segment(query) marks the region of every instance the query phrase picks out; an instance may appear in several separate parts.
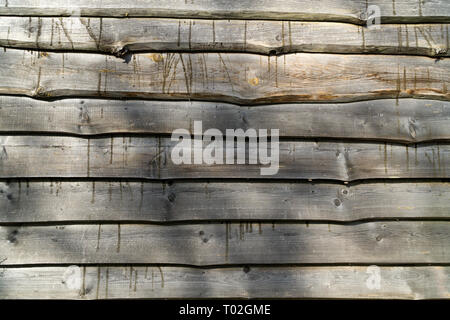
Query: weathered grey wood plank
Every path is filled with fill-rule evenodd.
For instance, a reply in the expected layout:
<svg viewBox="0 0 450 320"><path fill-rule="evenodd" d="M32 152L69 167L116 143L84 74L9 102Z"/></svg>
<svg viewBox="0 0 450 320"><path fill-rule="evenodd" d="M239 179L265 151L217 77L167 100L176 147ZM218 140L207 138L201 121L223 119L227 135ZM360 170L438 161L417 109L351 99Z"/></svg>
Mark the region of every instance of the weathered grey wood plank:
<svg viewBox="0 0 450 320"><path fill-rule="evenodd" d="M409 54L431 56L449 56L448 43L448 24L384 24L379 29L362 27L343 23L328 23L284 21L230 20L213 20L143 19L85 18L5 17L0 20L0 45L8 47L47 50L92 51L122 55L129 52L156 51L201 51L224 52L243 52L269 54L291 53L300 52Z"/></svg>
<svg viewBox="0 0 450 320"><path fill-rule="evenodd" d="M50 226L0 226L0 259L3 265L54 264L90 264L113 263L124 264L143 263L195 265L200 266L226 264L284 264L307 263L369 263L385 264L450 263L450 221L436 221L418 222L412 221L390 222L386 221L357 224L282 224L233 223L211 224L169 225L104 224L100 225L84 224L80 225Z"/></svg>
<svg viewBox="0 0 450 320"><path fill-rule="evenodd" d="M110 266L88 267L74 265L65 267L0 268L0 297L4 299L89 299L170 298L333 298L422 299L449 299L450 267L398 267L394 266L306 267L267 267L200 269L196 268L176 267L133 266L121 267Z"/></svg>
<svg viewBox="0 0 450 320"><path fill-rule="evenodd" d="M365 0L347 0L343 1L331 0L312 1L304 0L263 0L256 2L252 1L202 0L191 1L179 0L161 1L151 0L144 3L137 1L125 3L118 0L103 1L99 0L80 0L67 2L66 0L0 0L0 15L5 15L74 16L129 17L222 18L227 19L254 19L340 21L361 24L365 23L368 4L379 6L383 23L398 22L449 22L450 5L444 0L435 0L431 2L404 0L374 0L369 3Z"/></svg>
<svg viewBox="0 0 450 320"><path fill-rule="evenodd" d="M349 186L325 183L297 183L193 182L156 183L121 181L110 182L62 181L34 182L36 181L23 181L0 182L0 223L20 223L108 221L161 222L201 221L268 220L303 220L352 221L372 219L450 219L450 184L437 182L405 183L366 183Z"/></svg>
<svg viewBox="0 0 450 320"><path fill-rule="evenodd" d="M89 139L70 137L40 136L1 136L0 141L0 177L5 178L57 177L138 178L161 179L194 178L272 178L295 179L333 179L345 181L374 178L444 178L449 176L450 164L450 145L446 143L424 143L410 147L403 145L387 143L375 143L312 141L280 141L279 146L279 171L273 175L261 175L261 169L270 165L250 164L247 156L244 164L226 164L173 164L171 156L172 150L179 141L172 141L168 138L150 137L118 137ZM224 142L224 162L227 150L236 156L236 150L227 148ZM209 143L204 142L204 148Z"/></svg>
<svg viewBox="0 0 450 320"><path fill-rule="evenodd" d="M112 56L80 53L48 53L8 49L0 52L0 94L16 94L44 98L59 98L72 96L130 98L216 100L244 104L253 104L302 101L339 102L387 98L405 98L409 97L448 100L450 96L447 89L450 78L450 59L434 60L426 57L408 56L319 54L302 53L286 55L282 58L250 54L226 53L205 53L189 54L173 53L161 54L157 53L133 55L129 62Z"/></svg>
<svg viewBox="0 0 450 320"><path fill-rule="evenodd" d="M85 135L120 133L147 134L170 134L178 128L191 128L194 121L202 121L204 128L216 128L224 132L228 129L243 128L263 129L272 128L279 128L281 137L307 137L363 139L404 142L422 142L432 140L450 140L450 103L442 101L415 99L388 99L336 104L292 104L264 105L256 107L247 107L221 103L190 101L101 100L95 99L67 99L49 102L26 97L0 96L0 132L7 134L11 132L32 133L40 132Z"/></svg>

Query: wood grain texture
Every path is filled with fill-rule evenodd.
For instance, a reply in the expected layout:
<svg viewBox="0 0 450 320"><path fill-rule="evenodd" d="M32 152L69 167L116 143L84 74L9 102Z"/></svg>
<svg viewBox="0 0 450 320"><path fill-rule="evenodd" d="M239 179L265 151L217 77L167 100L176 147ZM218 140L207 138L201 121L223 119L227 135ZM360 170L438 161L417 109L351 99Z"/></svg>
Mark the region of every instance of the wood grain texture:
<svg viewBox="0 0 450 320"><path fill-rule="evenodd" d="M202 269L181 267L130 266L118 267L112 266L86 267L74 265L66 267L0 268L0 296L4 299L90 299L183 298L349 298L359 299L364 298L395 299L436 299L449 298L450 267L391 267L387 266L377 267L362 267L358 266L342 267L266 267ZM371 283L374 273L379 271L380 279L379 287Z"/></svg>
<svg viewBox="0 0 450 320"><path fill-rule="evenodd" d="M384 178L448 178L450 144L434 140L448 140L449 60L429 58L449 55L450 2L443 0L373 0L382 9L381 30L365 29L367 0L281 1L172 0L123 3L116 0L43 0L0 0L0 21L0 123L0 139L0 265L0 298L65 298L69 299L234 297L239 298L391 298L414 299L449 298L450 232L448 183L428 180L419 183L384 181L351 184L299 182L294 179L325 179L347 181ZM280 171L275 176L260 176L261 165L174 165L170 156L175 143L165 136L177 128L191 128L194 120L203 120L205 126L219 128L283 128L280 150ZM381 285L374 289L370 280L375 269L381 272ZM352 142L338 139L377 139L389 142ZM270 182L245 181L245 179L271 178ZM242 180L207 182L209 178ZM422 142L407 146L393 142ZM380 264L386 266L340 266Z"/></svg>
<svg viewBox="0 0 450 320"><path fill-rule="evenodd" d="M131 52L158 51L246 52L251 53L276 54L301 52L409 54L431 56L450 56L449 45L448 24L384 24L379 29L362 27L343 23L306 22L286 21L229 20L143 19L85 18L5 17L0 20L0 45L5 47L31 49L102 52L109 54L123 55Z"/></svg>
<svg viewBox="0 0 450 320"><path fill-rule="evenodd" d="M250 54L228 53L199 53L193 54L167 53L137 54L124 61L113 56L79 53L51 53L9 49L0 52L0 94L25 95L42 98L58 98L76 96L109 98L189 99L251 104L290 102L344 102L373 99L410 97L449 100L450 59L436 60L418 56L348 55L300 53L286 55L281 58Z"/></svg>
<svg viewBox="0 0 450 320"><path fill-rule="evenodd" d="M3 265L54 264L100 264L104 263L131 264L135 263L195 265L199 266L229 264L255 264L342 263L395 264L450 263L450 221L431 221L423 222L407 221L395 222L386 221L357 224L282 224L232 223L210 224L168 225L107 224L99 225L90 224L55 226L0 226L0 259Z"/></svg>
<svg viewBox="0 0 450 320"><path fill-rule="evenodd" d="M366 183L348 186L326 183L296 183L192 182L177 181L172 183L160 183L120 181L109 182L101 181L54 181L40 182L23 180L19 181L0 182L0 223L40 223L104 221L109 222L172 222L205 221L234 221L239 220L268 221L351 221L381 219L450 219L448 208L450 204L450 187L448 183L432 182L410 183Z"/></svg>
<svg viewBox="0 0 450 320"><path fill-rule="evenodd" d="M92 182L80 181L73 182L67 181L30 182L22 181L0 182L0 211L5 213L0 216L0 223L27 223L85 221L110 221L157 222L263 220L303 220L353 221L372 219L405 219L409 218L434 219L450 219L448 209L450 205L449 184L437 182L407 183L366 183L349 186L325 183L295 183L191 182L157 183L121 181L112 182L96 181Z"/></svg>
<svg viewBox="0 0 450 320"><path fill-rule="evenodd" d="M21 133L42 133L84 135L127 133L138 134L160 134L169 135L178 128L191 128L194 121L202 121L204 128L216 128L223 132L227 129L256 129L279 128L281 137L340 138L391 141L408 143L450 139L450 103L442 101L415 99L402 99L398 100L388 99L337 104L292 104L264 105L256 107L246 107L229 104L192 101L101 100L95 99L65 99L51 102L24 97L0 96L0 132L7 134L12 132Z"/></svg>
<svg viewBox="0 0 450 320"><path fill-rule="evenodd" d="M249 164L248 157L245 164L224 164L174 164L171 157L172 149L179 141L172 141L168 138L154 137L118 137L89 139L70 137L40 136L1 136L0 141L0 177L5 178L57 177L138 178L161 179L196 178L272 178L295 179L332 179L346 181L374 178L444 178L449 176L450 164L450 145L446 143L424 143L410 147L403 145L387 143L373 143L313 141L280 141L279 146L279 171L274 175L261 175L261 168L269 165ZM223 155L228 152L236 154L235 149L227 148L224 143Z"/></svg>
<svg viewBox="0 0 450 320"><path fill-rule="evenodd" d="M249 0L234 2L223 0L198 0L192 1L178 0L162 1L152 0L143 2L139 1L133 1L125 4L118 0L80 0L67 2L66 0L0 0L0 15L74 16L129 17L220 18L227 19L258 19L330 21L339 21L360 24L364 24L366 20L366 13L368 4L367 0L324 0L311 2L307 0L263 0L256 2ZM415 23L424 22L449 22L450 4L445 0L435 0L431 2L406 0L373 0L369 4L379 6L383 23L400 22L411 22Z"/></svg>

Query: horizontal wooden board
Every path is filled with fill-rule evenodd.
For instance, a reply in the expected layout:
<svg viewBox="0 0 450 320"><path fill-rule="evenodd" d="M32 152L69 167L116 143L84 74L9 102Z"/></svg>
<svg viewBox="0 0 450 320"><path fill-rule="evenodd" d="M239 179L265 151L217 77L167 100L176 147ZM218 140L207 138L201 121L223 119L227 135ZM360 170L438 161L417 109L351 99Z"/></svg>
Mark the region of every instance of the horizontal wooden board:
<svg viewBox="0 0 450 320"><path fill-rule="evenodd" d="M305 101L310 102L345 102L372 99L409 97L448 100L450 96L447 89L450 78L450 59L434 60L426 57L381 55L345 55L300 53L274 57L239 53L169 53L135 54L127 60L105 55L82 53L49 53L5 48L0 54L0 94L26 95L43 98L80 97L174 99L187 99L229 102L243 104L254 104Z"/></svg>
<svg viewBox="0 0 450 320"><path fill-rule="evenodd" d="M0 292L3 299L84 299L189 298L342 298L362 299L366 298L391 299L445 299L450 297L448 289L450 285L450 267L440 267L353 266L345 267L261 267L204 269L180 267L131 266L121 267L112 266L86 267L74 265L66 267L0 268Z"/></svg>
<svg viewBox="0 0 450 320"><path fill-rule="evenodd" d="M450 139L450 103L445 101L414 99L387 99L335 104L292 104L264 105L256 107L247 107L221 103L190 101L168 101L77 99L67 99L49 102L26 97L0 96L0 132L7 134L12 132L21 133L60 133L78 135L88 135L121 133L144 134L162 134L169 135L178 128L191 128L194 121L202 121L204 128L216 128L224 132L228 129L263 129L278 128L281 137L339 138L362 139L403 142L407 143Z"/></svg>
<svg viewBox="0 0 450 320"><path fill-rule="evenodd" d="M53 264L99 264L106 263L129 264L138 263L195 265L199 266L229 264L259 264L348 263L387 264L450 263L450 221L431 221L423 222L407 221L393 222L387 221L356 224L281 224L234 223L174 225L99 224L32 226L0 226L0 260L4 265Z"/></svg>
<svg viewBox="0 0 450 320"><path fill-rule="evenodd" d="M4 17L0 21L0 45L8 47L47 50L90 51L121 55L131 52L154 51L186 51L243 52L269 54L293 53L298 52L410 54L432 56L450 56L448 24L384 24L379 29L362 27L343 23L305 22L287 21L229 20L144 19L86 18Z"/></svg>
<svg viewBox="0 0 450 320"><path fill-rule="evenodd" d="M444 178L449 176L450 164L450 145L446 143L424 143L410 147L403 145L387 143L332 142L328 141L280 141L279 146L279 171L272 175L261 175L261 169L270 165L250 164L246 156L246 164L236 164L236 157L233 164L175 164L172 160L172 150L179 141L173 141L169 138L157 137L131 137L89 138L42 136L0 136L0 177L5 178L57 177L138 178L161 179L194 178L272 178L295 179L332 179L346 181L374 178ZM236 156L236 149L228 148L224 142L223 154L232 153ZM201 150L197 147L192 151L192 155Z"/></svg>
<svg viewBox="0 0 450 320"><path fill-rule="evenodd" d="M178 0L160 1L154 0L129 2L125 4L118 0L79 0L67 2L67 0L0 0L0 15L71 16L132 17L173 17L243 19L307 20L320 21L339 21L362 24L367 20L367 5L376 5L380 8L381 19L383 23L398 22L449 22L450 4L445 0L423 1L399 0L373 0L369 3L365 0L323 0L319 1L297 0L262 0L257 2L246 0L237 2L224 0L198 0L194 1Z"/></svg>
<svg viewBox="0 0 450 320"><path fill-rule="evenodd" d="M238 220L269 221L288 220L311 221L315 220L348 221L375 219L450 219L450 184L437 182L406 183L366 183L354 185L344 185L325 183L297 183L193 182L176 181L172 183L113 181L49 181L43 182L19 180L0 183L0 223L41 223L102 221L164 222L199 221L234 221Z"/></svg>

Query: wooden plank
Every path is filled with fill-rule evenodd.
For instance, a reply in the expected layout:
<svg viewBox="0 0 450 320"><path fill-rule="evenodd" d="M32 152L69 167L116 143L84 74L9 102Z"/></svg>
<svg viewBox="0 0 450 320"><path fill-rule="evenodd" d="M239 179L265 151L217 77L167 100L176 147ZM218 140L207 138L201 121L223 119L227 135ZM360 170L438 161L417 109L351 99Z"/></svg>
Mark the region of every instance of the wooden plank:
<svg viewBox="0 0 450 320"><path fill-rule="evenodd" d="M131 264L135 263L195 265L199 266L229 264L285 264L314 263L391 264L450 263L450 221L429 221L425 222L405 221L397 222L386 221L357 224L273 224L241 223L166 225L107 224L97 225L92 224L36 226L0 226L0 260L5 266L36 264L100 264L104 263Z"/></svg>
<svg viewBox="0 0 450 320"><path fill-rule="evenodd" d="M230 221L240 220L267 221L353 221L375 219L450 219L448 209L450 202L449 184L437 182L405 183L365 183L348 186L326 183L294 183L198 182L188 182L178 181L171 183L120 181L49 181L43 182L18 180L0 183L0 223L86 222L88 221L147 222Z"/></svg>
<svg viewBox="0 0 450 320"><path fill-rule="evenodd" d="M0 268L0 291L3 299L90 299L183 298L351 298L357 299L366 298L387 299L446 299L450 297L448 290L450 283L450 267L423 267L373 266L299 267L254 267L240 268L236 267L207 269L160 266L110 266L86 267L74 265L66 267Z"/></svg>
<svg viewBox="0 0 450 320"><path fill-rule="evenodd" d="M365 23L368 3L366 0L346 0L342 1L330 0L324 0L312 2L307 0L263 0L256 2L249 0L234 2L223 0L203 0L193 1L177 0L163 1L151 0L143 2L139 1L124 3L117 0L76 0L69 3L65 0L0 0L0 15L71 16L128 17L222 18L227 19L257 19L331 21L339 21L360 24ZM379 6L382 23L403 22L410 22L414 23L425 22L449 22L450 4L444 0L435 0L431 2L426 2L406 0L373 0L369 4Z"/></svg>
<svg viewBox="0 0 450 320"><path fill-rule="evenodd" d="M147 19L83 18L5 17L0 20L0 45L13 48L52 50L87 51L109 53L120 55L131 52L153 51L187 51L242 52L268 54L275 54L300 52L409 54L431 56L449 56L447 36L448 28L447 24L384 24L379 29L362 27L343 23L332 23L243 20L213 20Z"/></svg>
<svg viewBox="0 0 450 320"><path fill-rule="evenodd" d="M202 121L204 128L216 128L223 132L227 129L244 128L262 129L279 128L280 137L342 138L406 142L422 142L432 140L450 140L450 102L417 99L377 100L335 104L292 104L264 105L256 107L246 107L229 104L193 101L170 101L71 99L52 101L37 100L25 97L7 96L0 96L0 132L6 134L15 133L60 133L78 135L113 134L120 133L145 134L162 134L169 135L178 128L191 128L194 121Z"/></svg>
<svg viewBox="0 0 450 320"><path fill-rule="evenodd" d="M447 90L450 78L450 59L436 61L425 57L409 56L313 54L309 53L288 54L281 58L249 54L227 53L199 53L193 54L171 53L161 54L157 53L133 55L128 62L112 56L80 53L49 53L9 49L0 52L0 94L16 94L44 98L59 98L71 96L129 98L215 100L243 104L255 104L303 101L326 102L345 102L370 99L415 97L442 100L448 100L450 96Z"/></svg>
<svg viewBox="0 0 450 320"><path fill-rule="evenodd" d="M446 143L430 143L418 144L412 147L397 144L385 143L340 142L318 141L280 141L279 146L279 171L272 175L261 175L261 169L270 165L250 164L247 156L245 164L227 164L173 164L171 153L178 141L172 141L168 138L156 137L137 137L85 138L45 136L1 136L0 141L0 177L5 178L60 177L133 178L164 179L193 178L272 178L295 179L332 179L346 181L374 178L444 178L450 175L450 145ZM224 142L223 156L228 153L236 155L235 149L227 148ZM197 146L190 156L199 151ZM276 168L276 158L271 162ZM204 148L209 144L204 141Z"/></svg>

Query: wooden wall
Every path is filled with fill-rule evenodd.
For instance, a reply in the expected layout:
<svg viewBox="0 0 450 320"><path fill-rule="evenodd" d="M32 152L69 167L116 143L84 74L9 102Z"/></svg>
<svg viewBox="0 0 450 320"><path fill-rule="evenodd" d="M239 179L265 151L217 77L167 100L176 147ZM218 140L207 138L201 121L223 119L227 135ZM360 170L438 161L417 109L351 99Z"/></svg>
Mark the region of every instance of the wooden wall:
<svg viewBox="0 0 450 320"><path fill-rule="evenodd" d="M450 2L443 0L375 0L370 3L381 7L381 29L366 28L365 14L367 0L278 0L242 1L212 0L121 1L73 0L68 8L66 0L0 0L0 298L85 299L131 298L369 298L423 299L450 298L450 59L449 42ZM280 129L280 170L275 176L261 176L257 165L174 165L170 159L172 130L192 127L194 121L202 120L204 128Z"/></svg>

